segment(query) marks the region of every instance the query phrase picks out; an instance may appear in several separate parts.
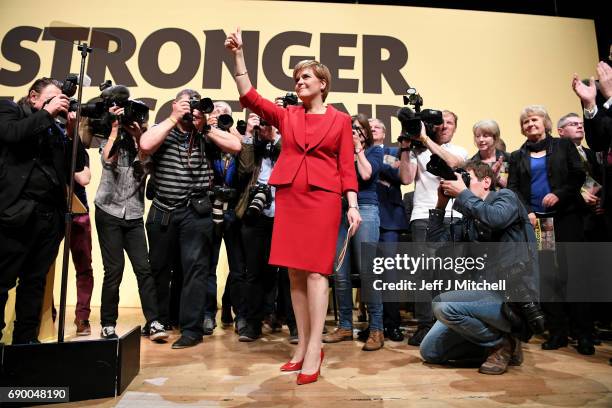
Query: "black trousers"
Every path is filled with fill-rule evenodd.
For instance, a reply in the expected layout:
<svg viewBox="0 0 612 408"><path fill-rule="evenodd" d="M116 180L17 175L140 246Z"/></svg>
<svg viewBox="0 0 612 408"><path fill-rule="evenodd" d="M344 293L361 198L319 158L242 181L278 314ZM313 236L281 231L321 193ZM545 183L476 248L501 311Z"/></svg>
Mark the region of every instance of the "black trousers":
<svg viewBox="0 0 612 408"><path fill-rule="evenodd" d="M110 215L96 206L95 220L104 269L104 275L101 300L101 326L115 326L118 317L119 289L122 280L125 263L124 250L127 254L132 265L137 281L142 310L148 324L159 318L155 281L149 264L147 246L144 228L143 219L126 220Z"/></svg>
<svg viewBox="0 0 612 408"><path fill-rule="evenodd" d="M169 213L165 213L152 206L149 212L146 224L149 246L149 258L152 270L156 283L160 320L168 323L170 312L170 286L172 271L176 262L180 262L183 277L180 300L179 323L182 334L190 337L203 338L203 323L206 298L206 281L209 271L210 254L212 249L213 225L210 215L203 216L198 214L190 207L181 207Z"/></svg>
<svg viewBox="0 0 612 408"><path fill-rule="evenodd" d="M30 342L37 339L47 274L51 264L55 261L60 243L64 235L64 225L63 214L59 209L41 204L38 204L24 226L17 228L0 227L0 334L5 326L5 307L8 297L9 290L16 286L17 278L20 284L17 286L15 311L16 315L13 334L13 344L21 344Z"/></svg>
<svg viewBox="0 0 612 408"><path fill-rule="evenodd" d="M568 272L567 254L563 250L563 246L559 245L554 255L556 262L550 253L541 253L540 264L544 263L545 272L542 278L541 284L546 292L544 296L545 300L553 300L557 298L561 301L543 302L541 306L545 314L548 329L551 335L567 336L571 325L574 336L588 336L592 334L594 323L590 303L580 302L567 302L563 299L566 291ZM584 226L581 214L577 212L572 212L565 214L559 214L554 216L555 242L584 242ZM557 266L551 266L554 261ZM547 294L552 292L554 295Z"/></svg>
<svg viewBox="0 0 612 408"><path fill-rule="evenodd" d="M243 318L246 314L245 294L243 293L245 274L245 266L244 253L241 232L242 221L235 214L234 209L228 209L225 214L221 234L215 234L213 238L213 247L211 255L210 268L210 272L207 282L207 303L205 311L205 315L215 317L217 310L217 279L216 270L219 258L219 254L222 240L224 241L229 265L229 272L222 300L223 307L232 307L237 319Z"/></svg>
<svg viewBox="0 0 612 408"><path fill-rule="evenodd" d="M269 265L268 262L270 253L273 223L275 219L261 215L253 220L247 225L243 225L242 231L242 235L245 251L246 268L244 288L244 292L246 296L247 312L246 317L249 326L260 330L265 313L265 297L274 287L278 268Z"/></svg>
<svg viewBox="0 0 612 408"><path fill-rule="evenodd" d="M416 299L414 307L415 311L415 317L420 327L431 327L435 321L432 307L432 300L438 294L434 291L429 292L423 291L419 291L416 295ZM411 222L410 226L411 228L412 242L427 242L427 228L429 223L429 219L416 219ZM422 277L428 281L432 281L434 277L434 271L428 271ZM445 216L444 221L445 228L451 229L451 218Z"/></svg>
<svg viewBox="0 0 612 408"><path fill-rule="evenodd" d="M397 329L401 326L400 304L399 302L383 302L383 328L390 330ZM386 250L384 256L389 257L395 256L396 251L391 249L392 243L398 243L400 238L400 230L388 230L380 228L379 242L387 244L385 247Z"/></svg>

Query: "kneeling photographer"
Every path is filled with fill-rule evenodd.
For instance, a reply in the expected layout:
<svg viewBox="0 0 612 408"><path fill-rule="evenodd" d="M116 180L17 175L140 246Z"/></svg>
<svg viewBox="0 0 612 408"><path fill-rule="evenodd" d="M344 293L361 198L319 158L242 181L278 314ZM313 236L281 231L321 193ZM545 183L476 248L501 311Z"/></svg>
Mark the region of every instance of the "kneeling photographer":
<svg viewBox="0 0 612 408"><path fill-rule="evenodd" d="M454 173L447 167L448 177L440 182L437 205L430 213L427 237L430 242L460 241L482 243L483 248L489 242L501 242L507 244L493 256L489 256L486 273L493 271L506 277L506 294L487 290L455 290L439 294L433 301L433 310L437 321L421 343L420 352L426 362L438 364L464 360L483 359L479 372L492 375L504 373L509 365L520 365L522 361L521 340L528 341L532 331L543 332L544 319L538 304L533 302L536 292L533 268L537 263L535 248L529 248L530 243L535 243L535 234L524 207L514 192L507 189L491 191L496 176L487 164L468 162L463 171ZM449 231L443 224L444 212L450 197L456 198L454 207L463 214L463 220ZM489 248L500 248L492 244ZM525 300L518 304L517 299Z"/></svg>
<svg viewBox="0 0 612 408"><path fill-rule="evenodd" d="M173 350L195 346L203 340L203 321L206 293L206 279L208 275L213 237L212 206L210 196L213 184L213 172L205 145L213 143L225 152L238 153L241 148L239 138L225 131L207 125L205 115L215 108L209 98L201 98L199 93L191 89L184 89L178 93L172 105L172 112L169 117L143 133L140 144L142 152L151 155L154 167L153 180L155 185L153 201L146 223L149 246L149 258L156 281L160 318L164 324L169 323L170 285L171 272L177 262L181 262L183 277L180 304L179 320L181 336L172 346Z"/></svg>
<svg viewBox="0 0 612 408"><path fill-rule="evenodd" d="M86 106L83 112L90 120L111 129L107 139L101 141L100 149L102 164L102 173L95 199L96 212L95 218L104 269L101 304L101 337L107 339L117 338L115 328L118 315L119 289L124 269L124 249L129 258L136 276L142 309L146 320L147 334L152 341L162 341L169 337L159 319L155 282L150 268L143 220L144 210L145 162L147 158L140 149L140 139L148 121L148 107L139 101L129 99L129 90L120 84L103 89L100 103Z"/></svg>
<svg viewBox="0 0 612 408"><path fill-rule="evenodd" d="M273 289L278 269L268 264L274 219L274 198L275 188L267 184L281 149L281 137L276 128L267 123L256 114L250 113L247 122L246 137L239 158L239 174L242 179L248 179L248 184L239 201L236 211L237 215L243 219L242 236L245 252L246 272L243 292L246 298L247 309L246 326L239 328L239 341L246 342L254 341L260 337L262 332L262 322L264 318L266 295Z"/></svg>

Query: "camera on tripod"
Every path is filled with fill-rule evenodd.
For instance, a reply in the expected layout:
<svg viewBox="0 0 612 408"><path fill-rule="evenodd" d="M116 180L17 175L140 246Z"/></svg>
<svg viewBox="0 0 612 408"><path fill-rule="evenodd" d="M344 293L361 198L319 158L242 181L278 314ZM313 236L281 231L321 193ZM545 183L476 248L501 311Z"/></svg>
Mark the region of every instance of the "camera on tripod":
<svg viewBox="0 0 612 408"><path fill-rule="evenodd" d="M434 127L443 124L443 118L441 110L429 109L420 110L423 104L423 98L420 96L415 88L409 88L403 98L404 104L412 106L412 109L406 107L399 110L397 117L401 124L402 128L401 133L398 139L400 143L405 140L410 140L413 148L425 148L420 139L422 123L424 124L426 133L430 138L435 139L435 134Z"/></svg>
<svg viewBox="0 0 612 408"><path fill-rule="evenodd" d="M249 192L249 204L244 215L248 218L253 218L257 217L261 214L264 209L270 208L272 201L272 195L271 188L268 184L258 183L256 185L252 186Z"/></svg>

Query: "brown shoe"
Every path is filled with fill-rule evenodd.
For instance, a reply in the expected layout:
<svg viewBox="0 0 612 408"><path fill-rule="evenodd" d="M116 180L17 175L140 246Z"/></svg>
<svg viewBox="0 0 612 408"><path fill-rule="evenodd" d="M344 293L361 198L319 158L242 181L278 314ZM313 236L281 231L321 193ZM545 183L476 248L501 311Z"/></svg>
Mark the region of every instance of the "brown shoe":
<svg viewBox="0 0 612 408"><path fill-rule="evenodd" d="M370 330L369 336L362 349L364 351L373 351L378 350L382 348L384 344L384 332L381 330Z"/></svg>
<svg viewBox="0 0 612 408"><path fill-rule="evenodd" d="M513 347L512 348L512 355L510 359L509 364L511 366L518 366L522 365L523 361L523 355L522 344L520 340L514 337L511 337L510 339L512 343Z"/></svg>
<svg viewBox="0 0 612 408"><path fill-rule="evenodd" d="M87 336L91 334L91 329L90 325L89 320L81 320L75 319L74 323L75 323L77 329L76 330L76 335L79 336Z"/></svg>
<svg viewBox="0 0 612 408"><path fill-rule="evenodd" d="M513 352L513 345L510 340L509 336L504 336L502 342L497 346L491 349L490 353L487 359L479 368L479 372L483 374L494 375L498 375L502 374L506 371Z"/></svg>
<svg viewBox="0 0 612 408"><path fill-rule="evenodd" d="M323 343L335 343L343 341L353 341L353 333L352 329L344 329L338 327L331 333L326 335L322 338Z"/></svg>

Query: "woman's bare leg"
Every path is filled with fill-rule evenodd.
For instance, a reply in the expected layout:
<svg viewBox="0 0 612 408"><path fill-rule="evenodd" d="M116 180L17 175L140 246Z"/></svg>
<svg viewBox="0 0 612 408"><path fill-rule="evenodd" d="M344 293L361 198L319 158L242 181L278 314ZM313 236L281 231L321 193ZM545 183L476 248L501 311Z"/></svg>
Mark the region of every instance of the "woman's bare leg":
<svg viewBox="0 0 612 408"><path fill-rule="evenodd" d="M290 362L298 362L303 360L308 346L310 335L310 322L308 300L307 293L308 289L307 284L307 280L309 273L304 271L293 269L289 269L290 289L293 309L296 321L296 325L298 330L298 344Z"/></svg>

